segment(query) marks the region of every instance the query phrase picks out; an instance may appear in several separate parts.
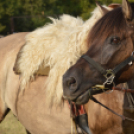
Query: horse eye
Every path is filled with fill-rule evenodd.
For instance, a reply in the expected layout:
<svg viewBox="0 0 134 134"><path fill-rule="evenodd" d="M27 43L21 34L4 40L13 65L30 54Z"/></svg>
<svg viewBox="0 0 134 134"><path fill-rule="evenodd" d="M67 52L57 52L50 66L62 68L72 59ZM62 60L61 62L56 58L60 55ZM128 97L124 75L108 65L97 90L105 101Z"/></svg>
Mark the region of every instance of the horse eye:
<svg viewBox="0 0 134 134"><path fill-rule="evenodd" d="M111 39L111 44L116 45L120 44L120 38L119 37L115 37Z"/></svg>

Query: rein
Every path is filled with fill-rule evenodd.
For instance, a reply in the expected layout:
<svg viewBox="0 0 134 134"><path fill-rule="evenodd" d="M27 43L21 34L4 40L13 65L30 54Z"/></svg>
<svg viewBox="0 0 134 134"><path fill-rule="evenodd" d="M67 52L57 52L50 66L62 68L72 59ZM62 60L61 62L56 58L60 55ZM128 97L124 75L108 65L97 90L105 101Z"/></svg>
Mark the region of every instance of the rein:
<svg viewBox="0 0 134 134"><path fill-rule="evenodd" d="M96 85L96 86L90 89L89 92L89 98L96 103L100 105L114 114L118 116L123 120L126 120L133 121L134 123L134 119L132 119L128 117L121 115L117 113L103 104L97 100L97 99L92 96L93 95L97 93L102 93L104 90L104 92L110 89L104 87L104 85ZM128 89L116 87L114 87L110 90L116 90L125 92L130 93L134 93L134 89Z"/></svg>
<svg viewBox="0 0 134 134"><path fill-rule="evenodd" d="M92 96L90 99L96 103L97 103L103 107L108 110L114 114L118 116L123 120L127 120L132 121L134 122L134 120L130 118L119 114L114 111L106 106L100 102L95 98Z"/></svg>
<svg viewBox="0 0 134 134"><path fill-rule="evenodd" d="M134 89L128 89L116 87L114 87L111 89L121 91L129 93L134 93Z"/></svg>
<svg viewBox="0 0 134 134"><path fill-rule="evenodd" d="M102 93L103 90L105 92L106 91L104 87L105 86L99 85L97 85L97 87L90 89L89 92L90 99L96 103L98 103L100 105L114 114L120 117L121 118L123 119L121 120L126 120L133 121L134 123L134 120L130 118L119 114L114 111L106 106L100 102L95 98L92 96L96 90L98 93ZM128 89L116 87L113 87L112 90L116 90L125 92L130 93L134 93L134 89Z"/></svg>

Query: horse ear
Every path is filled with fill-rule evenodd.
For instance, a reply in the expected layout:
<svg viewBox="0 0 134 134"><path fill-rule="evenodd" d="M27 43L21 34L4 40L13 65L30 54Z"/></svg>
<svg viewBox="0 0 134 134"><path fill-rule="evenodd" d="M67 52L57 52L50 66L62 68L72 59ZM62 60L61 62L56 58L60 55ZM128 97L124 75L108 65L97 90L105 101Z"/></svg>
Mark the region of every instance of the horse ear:
<svg viewBox="0 0 134 134"><path fill-rule="evenodd" d="M121 5L117 3L113 3L107 6L113 9L120 7Z"/></svg>
<svg viewBox="0 0 134 134"><path fill-rule="evenodd" d="M97 6L99 9L102 15L105 15L108 11L105 7L101 6L97 1L95 1Z"/></svg>
<svg viewBox="0 0 134 134"><path fill-rule="evenodd" d="M129 0L122 0L122 10L126 19L129 21L132 21L134 19L133 12L132 8L128 1Z"/></svg>

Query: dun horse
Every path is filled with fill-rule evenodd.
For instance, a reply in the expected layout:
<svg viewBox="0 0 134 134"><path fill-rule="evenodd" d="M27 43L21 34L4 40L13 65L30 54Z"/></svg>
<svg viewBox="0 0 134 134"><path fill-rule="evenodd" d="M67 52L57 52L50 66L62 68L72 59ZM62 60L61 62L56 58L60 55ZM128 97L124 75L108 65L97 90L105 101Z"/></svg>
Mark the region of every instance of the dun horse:
<svg viewBox="0 0 134 134"><path fill-rule="evenodd" d="M97 22L93 27L90 32L88 36L87 46L89 46L89 50L64 74L63 79L63 87L64 91L63 94L65 98L80 104L85 104L89 100L88 106L89 112L88 110L89 125L92 130L95 134L103 133L109 126L114 126L112 130L108 131L107 130L107 134L124 134L134 133L134 127L133 129L134 122L132 121L122 120L118 117L109 113L109 111L106 112L105 110L96 104L94 105L89 103L93 103L89 99L89 93L91 93L92 88L102 84L106 88L102 90L113 88L111 87L120 83L126 82L133 79L134 73L134 62L133 64L134 58L134 4L129 4L128 0L122 0L122 7L119 7L107 13L99 20ZM99 100L109 107L113 109L117 112L128 116L134 119L134 102L131 94L131 99L125 96L123 105L123 97L122 92L117 91L113 91L112 93L108 95L105 93L96 96ZM125 109L125 107L132 98L131 107ZM134 88L134 80L131 84L127 84L133 88ZM122 107L124 105L124 112Z"/></svg>
<svg viewBox="0 0 134 134"><path fill-rule="evenodd" d="M2 121L8 109L10 109L13 113L24 126L31 134L53 134L51 133L60 134L70 134L70 118L69 109L65 102L63 109L58 108L58 105L63 102L62 93L62 76L67 69L76 62L79 57L86 52L88 48L85 44L89 32L91 28L99 18L101 18L103 14L99 10L103 7L98 7L100 8L95 9L93 15L90 19L85 22L81 19L72 17L68 15L63 15L59 20L51 18L53 23L45 26L34 31L30 33L20 33L11 35L0 39L0 103L0 120ZM51 102L48 104L53 104L53 107L50 111L48 108L46 102ZM108 11L119 5L114 5L106 7ZM35 76L39 76L36 79ZM111 129L111 126L107 128Z"/></svg>

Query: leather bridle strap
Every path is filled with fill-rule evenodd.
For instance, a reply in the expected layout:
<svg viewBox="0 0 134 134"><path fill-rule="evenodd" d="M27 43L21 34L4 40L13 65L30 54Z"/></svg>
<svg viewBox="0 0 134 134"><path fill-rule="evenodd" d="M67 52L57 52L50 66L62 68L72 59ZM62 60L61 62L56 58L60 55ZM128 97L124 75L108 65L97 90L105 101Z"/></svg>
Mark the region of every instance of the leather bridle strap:
<svg viewBox="0 0 134 134"><path fill-rule="evenodd" d="M96 62L91 58L87 55L83 55L81 58L85 59L85 60L99 71L102 75L106 75L107 73L107 72L100 64ZM115 67L112 71L113 71L114 75L116 74L122 69L129 63L133 61L134 61L134 56L132 55L129 57L121 63Z"/></svg>
<svg viewBox="0 0 134 134"><path fill-rule="evenodd" d="M106 106L100 102L95 98L92 96L89 98L96 103L97 103L111 112L116 115L120 117L121 118L123 119L121 120L125 120L134 121L134 120L130 118L119 114L114 111Z"/></svg>
<svg viewBox="0 0 134 134"><path fill-rule="evenodd" d="M107 72L100 64L96 62L91 58L87 55L82 55L84 56L80 57L84 59L95 68L103 75L105 75Z"/></svg>
<svg viewBox="0 0 134 134"><path fill-rule="evenodd" d="M81 58L85 59L85 60L100 72L107 80L103 83L104 85L107 84L114 84L114 81L113 83L115 75L128 64L131 65L132 63L133 60L134 62L134 53L133 51L130 57L129 57L121 63L118 65L112 70L113 69L109 70L105 70L100 64L96 62L91 58L87 55L83 55ZM126 117L117 113L100 102L95 98L94 98L91 94L90 99L96 103L97 103L105 108L114 114L120 117L124 120L126 119L132 121L134 121L133 119Z"/></svg>
<svg viewBox="0 0 134 134"><path fill-rule="evenodd" d="M133 51L130 57L129 57L118 65L113 69L105 70L100 64L96 62L91 58L87 55L82 55L84 56L80 57L84 59L97 70L106 78L106 81L102 84L105 85L112 85L110 84L114 85L114 79L116 74L128 64L131 65L132 63L133 60L134 62L134 55L133 57L134 53Z"/></svg>
<svg viewBox="0 0 134 134"><path fill-rule="evenodd" d="M134 89L128 89L116 87L113 87L112 90L116 90L128 93L134 93Z"/></svg>
<svg viewBox="0 0 134 134"><path fill-rule="evenodd" d="M113 69L113 73L116 74L128 64L133 61L134 61L134 59L133 55L129 57L128 58L118 65Z"/></svg>

